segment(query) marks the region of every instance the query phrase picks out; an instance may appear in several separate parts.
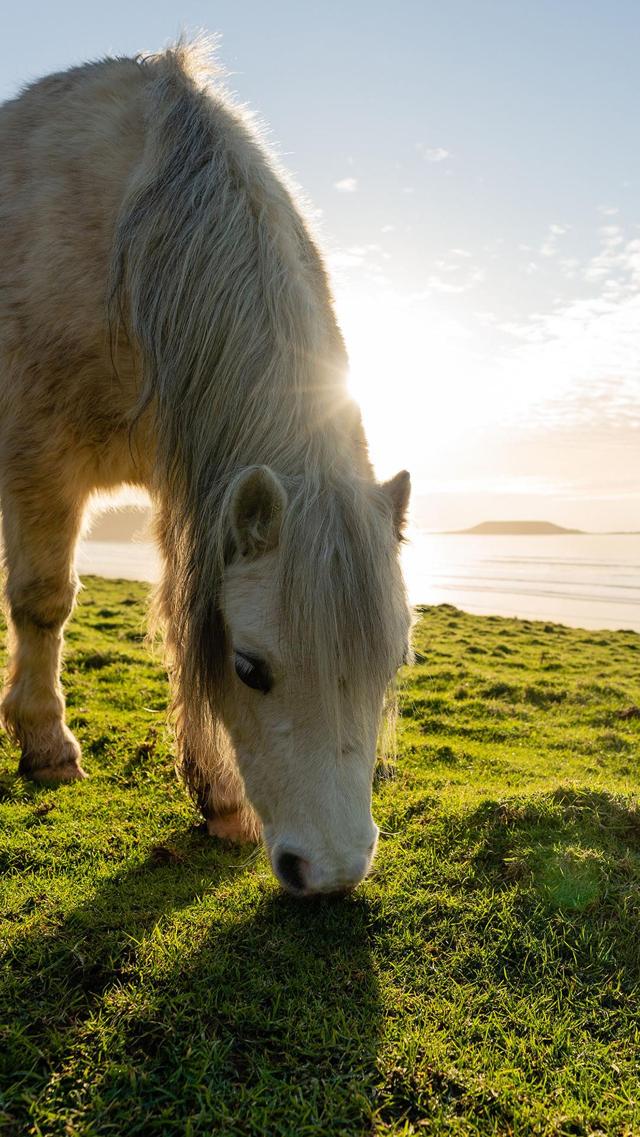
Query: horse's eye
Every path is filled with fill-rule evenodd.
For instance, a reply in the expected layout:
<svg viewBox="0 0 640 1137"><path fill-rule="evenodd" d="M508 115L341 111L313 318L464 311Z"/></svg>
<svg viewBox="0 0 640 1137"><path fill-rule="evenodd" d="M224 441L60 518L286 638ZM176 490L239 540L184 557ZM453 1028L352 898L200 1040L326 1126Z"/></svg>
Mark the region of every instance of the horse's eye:
<svg viewBox="0 0 640 1137"><path fill-rule="evenodd" d="M272 677L268 666L264 660L242 653L236 652L234 656L234 663L236 675L248 687L266 694L272 689Z"/></svg>

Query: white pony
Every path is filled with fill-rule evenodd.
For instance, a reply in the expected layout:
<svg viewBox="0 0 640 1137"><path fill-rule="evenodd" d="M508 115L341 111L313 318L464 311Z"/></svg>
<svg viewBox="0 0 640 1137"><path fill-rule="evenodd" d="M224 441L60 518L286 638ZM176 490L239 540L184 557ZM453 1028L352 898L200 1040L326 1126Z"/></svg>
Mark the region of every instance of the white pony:
<svg viewBox="0 0 640 1137"><path fill-rule="evenodd" d="M382 486L374 482L359 414L345 392L346 355L321 257L283 176L245 116L205 77L196 49L182 45L154 57L102 61L44 78L0 110L0 478L12 655L3 705L4 723L21 748L20 772L36 780L64 782L84 777L78 743L66 726L59 676L63 628L77 594L74 553L87 501L94 492L128 483L146 487L153 500L164 569L155 609L166 631L181 767L213 834L240 840L263 834L275 873L285 887L298 895L352 887L367 874L377 843L370 802L376 743L386 690L407 652L410 620L398 559L398 545L410 491L406 471Z"/></svg>

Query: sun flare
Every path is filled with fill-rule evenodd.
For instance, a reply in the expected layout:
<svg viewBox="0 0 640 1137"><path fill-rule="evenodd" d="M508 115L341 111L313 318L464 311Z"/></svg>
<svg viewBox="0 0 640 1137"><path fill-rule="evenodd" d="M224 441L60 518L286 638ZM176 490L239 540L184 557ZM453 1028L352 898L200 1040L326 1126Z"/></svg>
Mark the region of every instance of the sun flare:
<svg viewBox="0 0 640 1137"><path fill-rule="evenodd" d="M459 326L447 321L435 309L430 315L423 305L402 304L387 297L382 302L352 295L339 304L339 313L350 357L349 389L361 408L375 468L380 477L387 477L403 466L420 463L428 451L430 465L447 452L460 436L469 435L483 416L483 396L466 339Z"/></svg>

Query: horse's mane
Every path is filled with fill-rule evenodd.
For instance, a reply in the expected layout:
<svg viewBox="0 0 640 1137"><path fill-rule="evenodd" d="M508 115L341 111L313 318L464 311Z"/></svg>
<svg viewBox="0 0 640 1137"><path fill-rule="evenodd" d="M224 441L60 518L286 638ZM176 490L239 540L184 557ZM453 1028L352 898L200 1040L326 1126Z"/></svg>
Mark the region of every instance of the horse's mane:
<svg viewBox="0 0 640 1137"><path fill-rule="evenodd" d="M199 52L184 45L138 62L146 81L147 120L144 158L121 210L113 254L111 290L111 326L123 323L140 357L143 379L139 413L148 408L155 416L158 494L171 502L164 514L162 539L171 559L160 596L184 690L212 706L220 689L227 653L219 610L219 594L229 547L228 489L244 468L264 463L280 475L290 498L279 542L283 615L288 625L285 641L297 665L312 668L327 689L341 673L354 685L386 680L397 660L392 660L394 599L388 594L395 575L389 503L373 479L359 414L346 392L346 352L337 324L323 262L291 191L246 115L216 86L203 83Z"/></svg>

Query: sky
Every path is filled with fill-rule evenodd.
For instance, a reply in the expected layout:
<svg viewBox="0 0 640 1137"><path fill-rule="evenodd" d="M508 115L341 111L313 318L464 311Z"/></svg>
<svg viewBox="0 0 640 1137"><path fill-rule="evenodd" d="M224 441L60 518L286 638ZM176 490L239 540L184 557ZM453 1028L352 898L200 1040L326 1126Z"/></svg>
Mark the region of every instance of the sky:
<svg viewBox="0 0 640 1137"><path fill-rule="evenodd" d="M362 406L376 469L382 478L405 466L413 473L415 521L428 528L456 528L492 518L533 518L597 530L640 529L640 148L638 144L640 7L636 0L439 0L281 2L112 1L108 4L33 1L4 11L0 58L0 97L10 97L26 81L89 58L161 48L181 31L217 33L229 88L268 125L269 139L310 202L334 282L337 308L351 357L351 387Z"/></svg>

